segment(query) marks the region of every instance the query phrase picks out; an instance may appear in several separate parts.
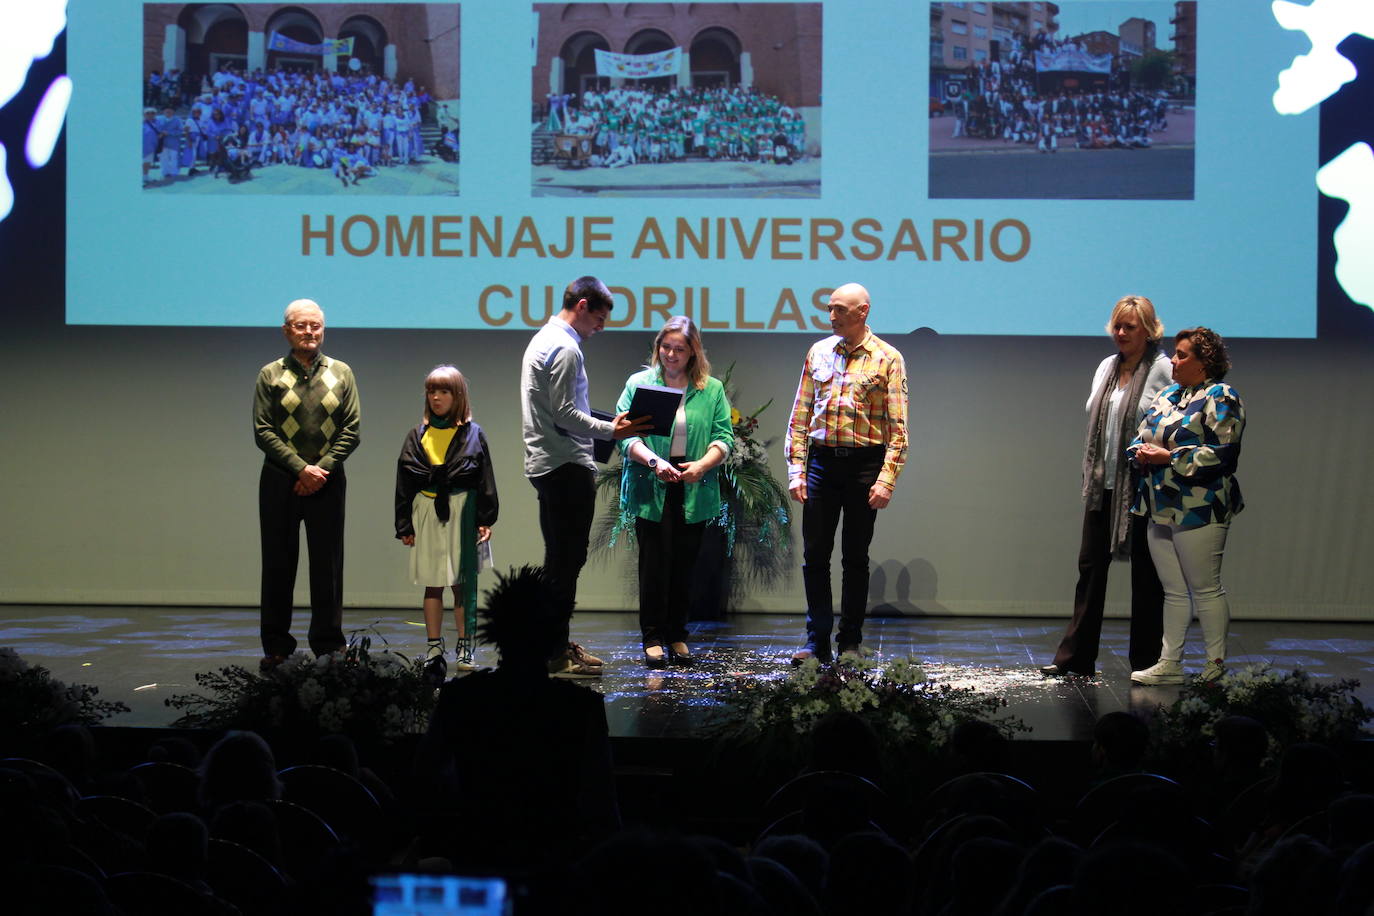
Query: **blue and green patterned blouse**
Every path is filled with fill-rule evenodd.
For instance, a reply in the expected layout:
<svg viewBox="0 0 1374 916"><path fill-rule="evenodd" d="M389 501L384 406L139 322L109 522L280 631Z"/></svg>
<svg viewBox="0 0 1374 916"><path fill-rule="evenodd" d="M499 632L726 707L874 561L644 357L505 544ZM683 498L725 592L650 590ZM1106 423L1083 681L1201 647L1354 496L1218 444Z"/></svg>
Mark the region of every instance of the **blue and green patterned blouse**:
<svg viewBox="0 0 1374 916"><path fill-rule="evenodd" d="M1192 388L1174 384L1163 390L1146 413L1128 453L1133 459L1140 444L1157 444L1171 451L1171 462L1160 465L1148 465L1142 470L1132 512L1185 529L1227 522L1245 506L1235 477L1245 420L1244 407L1238 394L1226 383L1208 381Z"/></svg>

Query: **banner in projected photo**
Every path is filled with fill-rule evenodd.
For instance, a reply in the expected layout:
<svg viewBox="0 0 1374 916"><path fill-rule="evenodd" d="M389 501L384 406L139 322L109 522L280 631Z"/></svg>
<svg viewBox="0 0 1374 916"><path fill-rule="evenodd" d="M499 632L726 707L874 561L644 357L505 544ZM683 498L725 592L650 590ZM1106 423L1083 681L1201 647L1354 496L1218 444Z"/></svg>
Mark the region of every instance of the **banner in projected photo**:
<svg viewBox="0 0 1374 916"><path fill-rule="evenodd" d="M1110 54L1096 55L1077 48L1062 48L1055 51L1034 53L1036 70L1040 72L1085 72L1106 74L1111 71L1112 56Z"/></svg>
<svg viewBox="0 0 1374 916"><path fill-rule="evenodd" d="M268 50L303 53L317 55L352 55L355 38L329 39L319 43L310 43L298 41L275 32L271 36L268 45Z"/></svg>
<svg viewBox="0 0 1374 916"><path fill-rule="evenodd" d="M597 74L602 76L641 79L676 75L680 72L681 48L676 47L665 51L648 54L630 54L618 53L597 49L595 55Z"/></svg>

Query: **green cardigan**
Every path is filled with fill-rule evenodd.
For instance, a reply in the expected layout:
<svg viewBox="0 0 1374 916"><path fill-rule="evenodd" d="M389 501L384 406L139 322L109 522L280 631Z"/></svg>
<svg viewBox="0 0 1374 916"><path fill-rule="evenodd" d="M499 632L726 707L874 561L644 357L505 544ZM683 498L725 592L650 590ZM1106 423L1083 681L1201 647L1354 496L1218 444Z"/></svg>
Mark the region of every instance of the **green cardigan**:
<svg viewBox="0 0 1374 916"><path fill-rule="evenodd" d="M722 382L710 376L703 390L688 386L685 404L687 423L687 459L692 462L703 457L712 442L722 442L728 449L733 447L734 440L730 406ZM664 486L648 467L630 458L628 449L642 437L631 437L621 441L619 446L624 456L621 487L621 513L653 521L661 521L665 495ZM720 500L716 467L707 472L699 483L685 483L684 504L685 520L689 523L709 521L720 513ZM663 384L660 370L650 367L630 377L618 401L617 412L627 411L639 384ZM648 448L666 460L671 444L671 436L646 436L641 439Z"/></svg>

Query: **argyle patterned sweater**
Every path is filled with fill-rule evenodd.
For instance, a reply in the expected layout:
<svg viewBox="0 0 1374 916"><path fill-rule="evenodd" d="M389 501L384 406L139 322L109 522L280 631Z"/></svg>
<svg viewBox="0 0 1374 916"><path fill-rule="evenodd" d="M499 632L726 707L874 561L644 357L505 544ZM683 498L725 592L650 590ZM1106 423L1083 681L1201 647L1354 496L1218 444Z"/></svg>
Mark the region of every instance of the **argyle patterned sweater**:
<svg viewBox="0 0 1374 916"><path fill-rule="evenodd" d="M347 364L320 354L309 371L289 354L261 368L256 382L253 416L256 443L266 456L266 461L296 477L307 465L314 464L329 472L348 457L360 442L360 405L353 374Z"/></svg>

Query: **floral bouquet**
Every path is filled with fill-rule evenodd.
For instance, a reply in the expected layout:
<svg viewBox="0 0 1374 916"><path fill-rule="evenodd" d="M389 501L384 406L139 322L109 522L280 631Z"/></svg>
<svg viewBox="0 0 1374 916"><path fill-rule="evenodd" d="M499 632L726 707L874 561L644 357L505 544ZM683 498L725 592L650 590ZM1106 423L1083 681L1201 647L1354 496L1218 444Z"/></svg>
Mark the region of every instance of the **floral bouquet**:
<svg viewBox="0 0 1374 916"><path fill-rule="evenodd" d="M1169 708L1161 707L1153 722L1160 746L1199 753L1212 740L1216 723L1225 716L1246 715L1263 723L1269 735L1270 755L1275 756L1294 743L1311 742L1334 744L1365 736L1364 726L1374 715L1353 693L1360 683L1352 678L1323 683L1299 667L1284 675L1266 662L1227 672L1212 682L1194 682L1183 687L1178 698Z"/></svg>
<svg viewBox="0 0 1374 916"><path fill-rule="evenodd" d="M105 718L130 710L124 703L97 699L98 687L80 684L68 685L52 677L48 669L25 662L13 648L0 648L0 730L47 729L70 724L95 725Z"/></svg>
<svg viewBox="0 0 1374 916"><path fill-rule="evenodd" d="M807 737L820 720L832 712L848 712L863 718L894 751L917 755L931 755L944 746L958 723L974 720L988 721L1007 737L1030 728L1014 716L997 714L1007 705L1005 698L934 682L914 657L898 658L879 668L870 654L846 656L836 664L824 665L811 657L787 677L777 681L738 681L723 699L730 710L726 731L739 737L769 739L784 744L797 744L797 739Z"/></svg>
<svg viewBox="0 0 1374 916"><path fill-rule="evenodd" d="M353 632L345 649L313 658L299 651L262 675L237 664L195 676L197 684L209 694L177 694L165 700L166 705L184 712L171 726L180 728L241 729L289 734L300 738L336 733L345 734L361 744L387 744L405 735L424 732L436 701L434 690L421 681L422 661L385 649L373 652L370 637Z"/></svg>
<svg viewBox="0 0 1374 916"><path fill-rule="evenodd" d="M731 417L735 441L730 454L722 465L720 477L721 513L715 523L725 529L727 556L735 556L737 547L740 560L731 581L731 603L756 586L767 589L782 583L793 567L793 550L787 489L776 480L767 464L767 451L774 440L760 441L756 436L759 425L758 417L773 403L771 399L746 416L732 406ZM730 365L723 380L730 402L735 403L738 395L730 389L734 364Z"/></svg>

